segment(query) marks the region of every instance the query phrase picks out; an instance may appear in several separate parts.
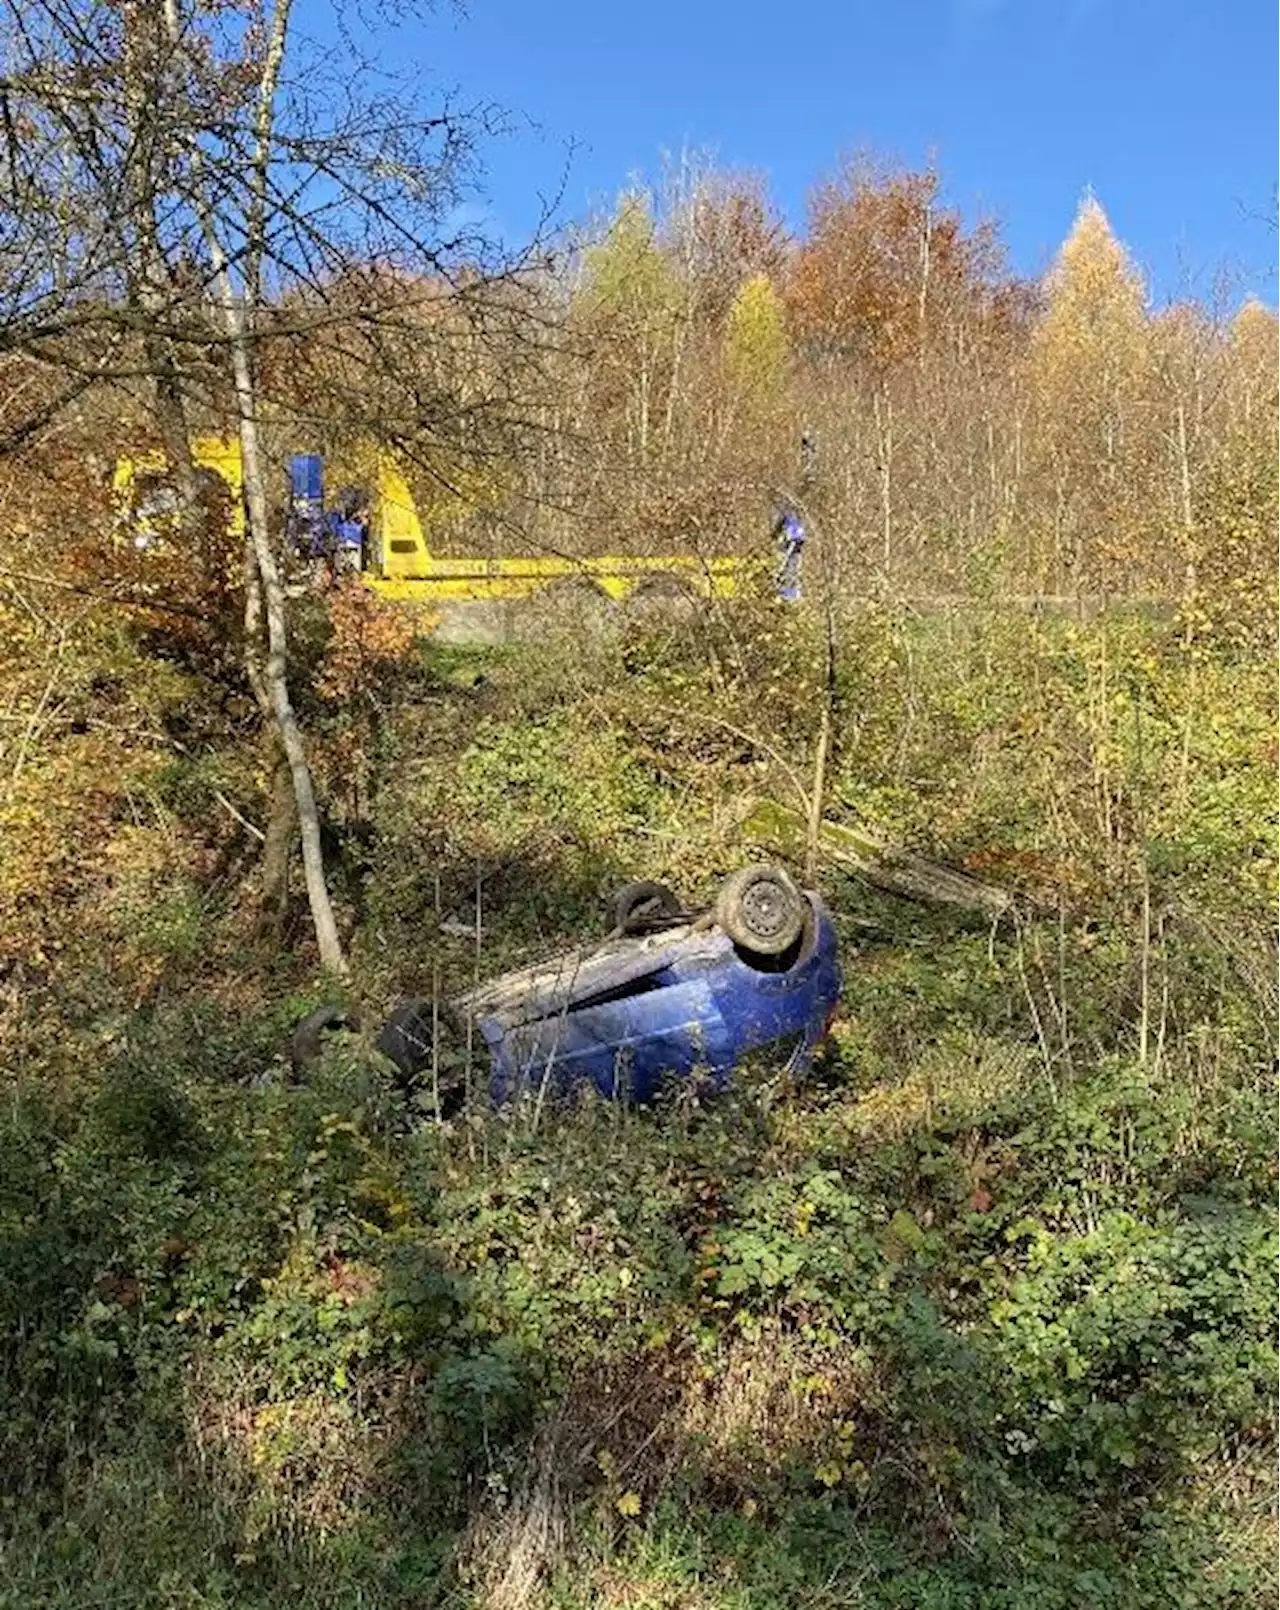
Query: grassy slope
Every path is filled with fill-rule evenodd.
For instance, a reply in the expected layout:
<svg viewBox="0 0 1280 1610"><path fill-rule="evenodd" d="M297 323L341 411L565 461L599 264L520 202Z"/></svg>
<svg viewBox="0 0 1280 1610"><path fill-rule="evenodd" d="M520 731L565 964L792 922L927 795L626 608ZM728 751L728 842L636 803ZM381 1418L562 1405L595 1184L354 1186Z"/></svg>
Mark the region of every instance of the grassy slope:
<svg viewBox="0 0 1280 1610"><path fill-rule="evenodd" d="M662 1606L714 1610L794 1606L1253 1606L1274 1595L1268 1476L1274 1412L1273 853L1261 826L1274 803L1270 672L1225 652L1188 654L1170 627L1117 618L1086 627L983 615L924 622L871 612L844 630L832 807L1061 904L1059 919L991 932L827 879L846 947L847 997L829 1057L799 1083L758 1065L722 1100L682 1091L653 1113L586 1106L416 1124L363 1037L336 1041L307 1085L291 1084L279 1056L288 1025L313 999L303 965L264 962L243 922L228 816L210 805L209 782L252 805L246 754L147 763L111 833L103 871L48 947L54 959L6 1020L11 1072L0 1127L0 1363L3 1384L0 1606ZM482 881L485 972L591 931L602 886L632 874L665 877L696 898L748 851L735 827L748 795L786 792L810 754L821 647L802 619L765 616L573 654L435 652L362 698L309 711L329 772L339 870L365 1002L469 978L472 942L435 929ZM167 672L148 719L172 720L200 698Z"/></svg>

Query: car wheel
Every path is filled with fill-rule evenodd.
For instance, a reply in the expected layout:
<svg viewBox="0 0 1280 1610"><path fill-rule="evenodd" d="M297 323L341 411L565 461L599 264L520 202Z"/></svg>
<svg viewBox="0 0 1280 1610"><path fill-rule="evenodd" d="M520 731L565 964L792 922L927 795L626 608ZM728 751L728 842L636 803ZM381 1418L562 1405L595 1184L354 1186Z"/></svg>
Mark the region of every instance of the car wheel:
<svg viewBox="0 0 1280 1610"><path fill-rule="evenodd" d="M736 944L746 951L762 956L776 956L787 950L802 935L807 913L807 901L789 875L777 866L763 865L744 868L730 877L722 887L715 908L715 920Z"/></svg>
<svg viewBox="0 0 1280 1610"><path fill-rule="evenodd" d="M623 886L612 898L613 931L625 934L645 931L680 919L684 914L678 897L667 885L651 881L634 881Z"/></svg>
<svg viewBox="0 0 1280 1610"><path fill-rule="evenodd" d="M432 1048L431 1012L429 1002L411 1000L400 1003L388 1016L377 1037L376 1048L389 1059L406 1079L413 1079L427 1067L431 1060Z"/></svg>
<svg viewBox="0 0 1280 1610"><path fill-rule="evenodd" d="M326 1003L305 1016L296 1026L292 1034L289 1047L290 1059L295 1074L303 1075L318 1062L322 1051L322 1037L327 1031L345 1028L354 1029L359 1027L359 1016L345 1007L331 1003Z"/></svg>

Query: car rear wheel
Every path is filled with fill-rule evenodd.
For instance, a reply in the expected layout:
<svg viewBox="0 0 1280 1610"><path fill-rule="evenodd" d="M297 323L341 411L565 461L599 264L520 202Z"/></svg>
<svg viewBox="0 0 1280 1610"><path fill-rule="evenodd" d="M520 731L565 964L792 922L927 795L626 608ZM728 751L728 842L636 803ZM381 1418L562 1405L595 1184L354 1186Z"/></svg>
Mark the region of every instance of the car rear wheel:
<svg viewBox="0 0 1280 1610"><path fill-rule="evenodd" d="M681 904L674 891L662 883L651 881L634 881L625 885L616 892L611 901L614 931L625 935L648 931L679 920L683 915Z"/></svg>
<svg viewBox="0 0 1280 1610"><path fill-rule="evenodd" d="M715 908L715 920L736 944L752 954L770 957L780 955L798 940L803 931L807 913L807 901L788 873L776 866L762 865L744 868L730 877L722 887Z"/></svg>
<svg viewBox="0 0 1280 1610"><path fill-rule="evenodd" d="M413 1080L430 1064L432 1051L431 1007L428 1001L410 1000L401 1003L390 1013L377 1037L376 1048L391 1060L404 1079Z"/></svg>

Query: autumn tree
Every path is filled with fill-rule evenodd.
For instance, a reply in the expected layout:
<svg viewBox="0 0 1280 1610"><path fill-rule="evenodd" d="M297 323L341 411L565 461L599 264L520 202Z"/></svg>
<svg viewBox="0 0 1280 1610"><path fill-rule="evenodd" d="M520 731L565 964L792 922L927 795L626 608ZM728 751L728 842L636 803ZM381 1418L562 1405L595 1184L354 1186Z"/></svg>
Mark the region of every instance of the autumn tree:
<svg viewBox="0 0 1280 1610"><path fill-rule="evenodd" d="M1277 399L1277 371L1280 358L1277 317L1255 297L1250 297L1240 309L1230 326L1226 347L1226 372L1224 388L1229 418L1233 428L1245 432L1257 431L1261 443L1274 451Z"/></svg>
<svg viewBox="0 0 1280 1610"><path fill-rule="evenodd" d="M628 447L641 468L648 461L671 364L674 330L680 315L679 287L670 265L658 248L649 198L640 192L624 194L603 238L586 252L577 309L597 355L597 375L613 391L625 414Z"/></svg>
<svg viewBox="0 0 1280 1610"><path fill-rule="evenodd" d="M765 274L756 274L742 284L729 308L725 332L725 355L730 381L737 395L749 405L766 405L776 398L784 378L789 352L789 343L781 299L772 281Z"/></svg>
<svg viewBox="0 0 1280 1610"><path fill-rule="evenodd" d="M675 167L668 171L654 198L657 241L679 277L692 326L704 334L721 325L737 293L746 281L762 275L776 285L782 282L790 243L787 231L758 174L716 169L706 156L685 153Z"/></svg>
<svg viewBox="0 0 1280 1610"><path fill-rule="evenodd" d="M841 518L858 569L872 584L891 588L947 565L961 527L971 545L1004 493L1007 478L1004 415L992 399L979 411L970 406L976 398L991 399L1001 385L1025 317L1025 296L1005 268L997 230L990 222L968 227L958 209L944 201L936 171L899 172L859 158L814 193L807 234L796 251L786 285L786 306L812 414L822 416L840 447L825 456L844 481Z"/></svg>
<svg viewBox="0 0 1280 1610"><path fill-rule="evenodd" d="M386 307L328 295L357 266L394 262L428 284L455 283L475 255L440 230L470 150L472 125L449 110L411 105L387 95L349 41L347 55L310 48L294 29L290 0L241 0L232 6L138 0L118 10L42 0L35 9L7 0L0 14L8 110L29 137L4 149L8 195L0 238L0 325L5 347L65 377L29 431L95 386L114 385L149 403L180 474L186 435L195 423L234 424L241 446L247 519L244 646L248 678L287 761L301 834L308 892L322 963L340 971L344 964L320 855L319 820L306 752L289 689L287 615L268 487L264 432L287 399L264 391L272 350L343 341L342 333L362 328L364 356L387 353L386 326L412 324ZM313 420L342 413L344 396L318 388L308 400ZM423 434L420 416L401 435Z"/></svg>
<svg viewBox="0 0 1280 1610"><path fill-rule="evenodd" d="M994 231L987 223L968 231L958 210L941 202L941 180L935 171L885 173L861 158L816 191L811 202L808 233L794 260L787 299L797 340L811 358L856 363L869 373L881 373L930 344L957 338L957 313L967 298L980 303L1003 269Z"/></svg>
<svg viewBox="0 0 1280 1610"><path fill-rule="evenodd" d="M1212 433L1218 390L1213 372L1220 343L1219 332L1204 308L1182 301L1164 310L1150 322L1149 337L1151 370L1155 383L1153 390L1153 426L1162 438L1163 453L1157 456L1166 466L1163 476L1171 527L1184 533L1190 530L1194 519L1195 492L1199 469Z"/></svg>
<svg viewBox="0 0 1280 1610"><path fill-rule="evenodd" d="M1047 496L1041 506L1051 531L1053 585L1059 592L1098 582L1112 563L1131 564L1134 540L1146 529L1145 499L1138 492L1146 476L1138 474L1146 444L1144 412L1150 393L1152 355L1143 281L1092 195L1083 200L1073 226L1046 281L1046 306L1035 330L1029 355L1029 376L1034 408L1035 453Z"/></svg>

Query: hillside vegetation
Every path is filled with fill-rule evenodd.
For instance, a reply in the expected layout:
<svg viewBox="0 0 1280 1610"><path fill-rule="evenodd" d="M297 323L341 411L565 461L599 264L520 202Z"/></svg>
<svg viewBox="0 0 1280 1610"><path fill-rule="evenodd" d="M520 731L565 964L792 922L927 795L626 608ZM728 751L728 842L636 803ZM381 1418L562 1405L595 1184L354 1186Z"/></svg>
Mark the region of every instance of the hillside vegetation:
<svg viewBox="0 0 1280 1610"><path fill-rule="evenodd" d="M1260 304L1150 308L1139 275L1092 198L1042 285L1009 273L996 229L951 210L934 175L851 165L818 191L803 235L789 239L756 181L702 170L620 200L614 217L544 259L491 269L355 245L315 263L298 216L273 215L299 254L227 292L189 143L179 145L183 205L121 235L119 273L50 285L38 320L3 276L5 557L0 602L0 1610L589 1610L1250 1610L1275 1601L1276 318ZM842 936L845 995L825 1053L800 1077L759 1058L724 1095L687 1084L644 1111L592 1100L490 1109L482 1067L454 1046L437 1072L467 1088L459 1112L401 1086L372 1040L397 997L439 995L605 930L604 895L630 877L662 878L695 902L752 856L751 806L810 804L821 752L824 812L1008 890L1014 905L995 923L890 895L822 858L815 876ZM183 505L181 538L142 554L122 533L109 482L119 452L258 427L265 452L382 442L410 468L433 545L457 552L768 554L771 517L789 499L810 524L803 603L782 607L764 577L735 597L593 617L558 604L500 645L453 647L355 581L273 595L281 510L251 511L248 554L217 508ZM329 949L298 859L301 753L333 923ZM290 1058L294 1024L336 998L363 1024L329 1036L309 1067ZM200 116L200 61L178 60L182 118ZM139 24L123 86L165 42ZM35 158L24 217L41 218Z"/></svg>
<svg viewBox="0 0 1280 1610"><path fill-rule="evenodd" d="M214 689L101 620L78 643L23 772L39 780L11 924L32 924L32 946L8 973L3 1120L4 1604L146 1605L1260 1605L1269 1591L1274 1365L1274 969L1270 959L1271 674L1232 654L1186 655L1177 626L1119 615L1088 625L982 608L938 618L875 608L841 622L840 757L830 786L840 807L1056 906L1040 921L974 927L824 875L845 945L845 1007L822 1065L794 1083L762 1064L715 1100L684 1089L648 1113L600 1105L491 1114L482 1094L448 1123L407 1105L365 1036L336 1036L305 1082L286 1063L289 1027L317 998L295 912L265 939L252 900L256 843L237 818L257 808L252 745L211 733ZM702 895L748 851L735 824L741 799L787 788L768 750L802 749L809 713L788 688L816 626L772 613L734 623L751 662L684 627L608 644L568 674L542 648L418 653L384 672L374 706L337 698L309 713L334 809L334 861L362 1001L444 987L603 928L599 889L641 871ZM438 928L480 879L483 945Z"/></svg>

